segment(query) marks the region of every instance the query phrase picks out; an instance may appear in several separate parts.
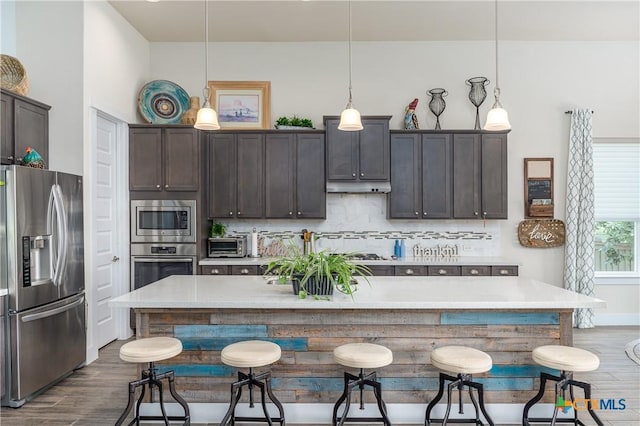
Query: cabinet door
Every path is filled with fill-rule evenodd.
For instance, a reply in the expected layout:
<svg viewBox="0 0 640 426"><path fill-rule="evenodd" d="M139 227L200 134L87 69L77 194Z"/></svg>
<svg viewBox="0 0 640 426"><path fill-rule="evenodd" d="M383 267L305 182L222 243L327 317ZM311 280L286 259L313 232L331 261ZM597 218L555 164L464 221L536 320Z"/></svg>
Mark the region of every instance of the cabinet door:
<svg viewBox="0 0 640 426"><path fill-rule="evenodd" d="M402 219L416 219L420 218L421 205L421 177L420 134L394 134L391 138L391 191L388 195L388 211L389 218Z"/></svg>
<svg viewBox="0 0 640 426"><path fill-rule="evenodd" d="M451 154L451 134L435 134L433 135L423 135L422 140L422 218L426 219L443 218L452 218L451 183L452 179L451 172L452 163Z"/></svg>
<svg viewBox="0 0 640 426"><path fill-rule="evenodd" d="M481 150L482 166L481 170L482 180L482 212L483 218L492 219L508 219L507 188L507 134L482 134Z"/></svg>
<svg viewBox="0 0 640 426"><path fill-rule="evenodd" d="M208 172L208 216L211 218L226 218L235 217L236 213L236 188L237 184L236 175L236 149L235 136L232 134L210 134L208 140L208 162L207 166Z"/></svg>
<svg viewBox="0 0 640 426"><path fill-rule="evenodd" d="M338 130L339 120L330 119L325 121L327 150L327 180L356 180L358 176L358 142L359 132Z"/></svg>
<svg viewBox="0 0 640 426"><path fill-rule="evenodd" d="M326 218L325 157L324 135L320 134L298 134L296 144L296 217L301 218L313 218L322 219Z"/></svg>
<svg viewBox="0 0 640 426"><path fill-rule="evenodd" d="M199 168L200 154L200 146L197 129L191 128L168 128L164 130L164 189L167 191L198 191L199 187L200 167Z"/></svg>
<svg viewBox="0 0 640 426"><path fill-rule="evenodd" d="M13 123L13 118L14 98L2 92L0 100L0 164L14 164L15 161Z"/></svg>
<svg viewBox="0 0 640 426"><path fill-rule="evenodd" d="M49 141L49 129L48 110L24 101L20 99L15 99L14 104L14 134L16 163L20 163L22 158L26 153L26 148L30 146L38 152L48 167L49 161L48 151Z"/></svg>
<svg viewBox="0 0 640 426"><path fill-rule="evenodd" d="M459 219L479 218L481 209L480 202L481 183L480 164L481 155L480 150L480 135L476 134L454 134L453 139L453 217Z"/></svg>
<svg viewBox="0 0 640 426"><path fill-rule="evenodd" d="M389 134L389 119L376 119L374 120L363 120L363 130L359 132L359 159L358 178L361 180L389 180L390 161Z"/></svg>
<svg viewBox="0 0 640 426"><path fill-rule="evenodd" d="M291 218L295 217L294 191L295 153L295 135L290 133L288 134L270 134L266 136L265 151L265 216L268 218Z"/></svg>
<svg viewBox="0 0 640 426"><path fill-rule="evenodd" d="M162 130L159 128L130 128L129 155L130 191L162 191Z"/></svg>
<svg viewBox="0 0 640 426"><path fill-rule="evenodd" d="M263 135L259 134L237 134L237 218L259 218L263 217L263 200L264 188L263 183L264 179L263 166Z"/></svg>

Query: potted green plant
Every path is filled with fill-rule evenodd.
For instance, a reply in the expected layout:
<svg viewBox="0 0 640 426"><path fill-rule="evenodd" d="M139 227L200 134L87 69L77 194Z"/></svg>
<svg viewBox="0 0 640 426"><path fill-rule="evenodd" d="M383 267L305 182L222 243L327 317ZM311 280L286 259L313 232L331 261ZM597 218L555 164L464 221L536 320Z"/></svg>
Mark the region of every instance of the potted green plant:
<svg viewBox="0 0 640 426"><path fill-rule="evenodd" d="M275 125L276 129L286 130L287 129L314 129L313 125L312 120L305 118L301 118L295 115L291 117L282 116L277 119Z"/></svg>
<svg viewBox="0 0 640 426"><path fill-rule="evenodd" d="M319 298L333 294L333 288L352 297L357 288L357 281L353 278L360 275L368 282L367 276L371 275L369 268L363 265L353 263L349 258L349 254L336 254L326 250L308 253L302 253L297 245L292 242L288 247L286 255L270 262L267 267L264 275L275 275L281 284L292 282L293 292L303 298L309 295Z"/></svg>
<svg viewBox="0 0 640 426"><path fill-rule="evenodd" d="M218 222L214 222L216 223L213 223L210 229L210 237L214 238L217 237L223 237L226 233L226 226L223 224Z"/></svg>

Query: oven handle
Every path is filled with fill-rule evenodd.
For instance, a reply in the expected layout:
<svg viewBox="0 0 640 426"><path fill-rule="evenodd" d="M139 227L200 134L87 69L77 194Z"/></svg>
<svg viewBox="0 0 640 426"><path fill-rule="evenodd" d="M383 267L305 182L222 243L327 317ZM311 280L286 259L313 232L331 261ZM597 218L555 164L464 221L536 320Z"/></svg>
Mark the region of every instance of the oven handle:
<svg viewBox="0 0 640 426"><path fill-rule="evenodd" d="M159 263L165 263L167 262L176 263L193 262L194 258L152 258L134 257L133 260L135 262Z"/></svg>

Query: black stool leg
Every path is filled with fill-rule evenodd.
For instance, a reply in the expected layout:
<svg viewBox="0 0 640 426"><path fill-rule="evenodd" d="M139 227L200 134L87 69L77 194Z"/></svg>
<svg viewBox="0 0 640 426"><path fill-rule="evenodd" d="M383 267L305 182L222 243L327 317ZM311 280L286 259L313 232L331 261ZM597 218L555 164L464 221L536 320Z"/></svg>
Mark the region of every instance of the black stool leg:
<svg viewBox="0 0 640 426"><path fill-rule="evenodd" d="M464 384L470 388L475 388L478 393L478 400L480 409L485 418L487 422L490 426L495 426L493 421L487 412L484 401L484 397L483 386L481 383L470 381L465 381ZM479 419L477 411L477 407L474 402L474 406L476 406L476 420L479 424L483 424ZM473 400L473 394L472 396L472 402Z"/></svg>
<svg viewBox="0 0 640 426"><path fill-rule="evenodd" d="M234 424L235 410L236 406L240 399L242 391L242 387L241 382L235 382L231 384L231 391L230 404L228 409L220 423L220 426L225 426L228 422L230 418Z"/></svg>
<svg viewBox="0 0 640 426"><path fill-rule="evenodd" d="M378 407L382 417L383 421L386 426L391 426L391 423L388 417L386 409L386 405L382 398L382 390L380 382L376 380L365 380L364 383L372 387L374 392L374 395L376 399Z"/></svg>
<svg viewBox="0 0 640 426"><path fill-rule="evenodd" d="M171 370L156 376L157 380L167 379L169 384L169 389L170 393L177 403L183 407L184 413L184 421L183 426L190 426L190 413L189 409L188 404L177 392L175 388L175 374L173 370ZM173 417L169 417L170 421Z"/></svg>
<svg viewBox="0 0 640 426"><path fill-rule="evenodd" d="M438 392L434 398L430 402L427 407L425 415L425 426L430 426L431 422L430 418L430 414L432 410L437 404L441 399L444 393L444 384L447 376L441 372L439 375L439 387Z"/></svg>
<svg viewBox="0 0 640 426"><path fill-rule="evenodd" d="M346 400L348 393L348 383L352 380L358 379L347 372L345 372L343 377L344 381L343 393L339 398L334 405L332 421L332 425L335 426L337 425L337 414L339 407L342 403L342 402Z"/></svg>
<svg viewBox="0 0 640 426"><path fill-rule="evenodd" d="M281 403L273 393L271 382L271 374L269 373L265 380L266 386L266 390L269 397L273 404L278 408L280 419L280 425L285 426L285 422L284 409Z"/></svg>
<svg viewBox="0 0 640 426"><path fill-rule="evenodd" d="M443 420L442 425L445 426L449 417L451 409L451 400L452 392L453 388L457 385L457 382L453 382L449 383L447 387L447 406Z"/></svg>
<svg viewBox="0 0 640 426"><path fill-rule="evenodd" d="M530 409L538 402L543 398L546 386L546 380L558 381L562 379L560 377L554 376L544 372L540 372L540 384L538 393L530 400L524 405L522 421L523 426L530 426L530 421L533 421L533 419L530 420L528 414Z"/></svg>

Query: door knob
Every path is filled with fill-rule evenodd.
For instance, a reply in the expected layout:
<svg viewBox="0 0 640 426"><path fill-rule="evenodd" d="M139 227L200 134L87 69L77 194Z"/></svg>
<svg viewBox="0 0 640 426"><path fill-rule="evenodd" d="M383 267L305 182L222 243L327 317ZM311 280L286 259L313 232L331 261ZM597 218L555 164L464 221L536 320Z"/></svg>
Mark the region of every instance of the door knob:
<svg viewBox="0 0 640 426"><path fill-rule="evenodd" d="M117 262L121 259L119 257L115 256L113 256L112 261L113 262Z"/></svg>

